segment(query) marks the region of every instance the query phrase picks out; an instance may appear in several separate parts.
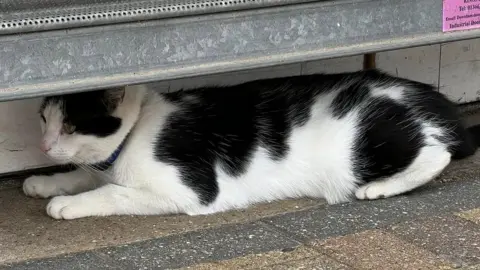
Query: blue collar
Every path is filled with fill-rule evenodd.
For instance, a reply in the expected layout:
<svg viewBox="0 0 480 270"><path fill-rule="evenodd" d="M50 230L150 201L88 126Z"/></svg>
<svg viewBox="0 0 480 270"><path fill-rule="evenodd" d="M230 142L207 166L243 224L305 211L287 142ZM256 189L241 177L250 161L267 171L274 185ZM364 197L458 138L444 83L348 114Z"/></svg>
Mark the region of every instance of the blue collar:
<svg viewBox="0 0 480 270"><path fill-rule="evenodd" d="M104 171L110 168L117 159L119 156L125 144L126 140L126 138L116 149L105 161L94 164L93 167L98 170L103 171Z"/></svg>
<svg viewBox="0 0 480 270"><path fill-rule="evenodd" d="M117 148L110 156L105 162L111 164L113 164L116 160L120 154L121 150L122 151L124 144L124 142L122 142Z"/></svg>

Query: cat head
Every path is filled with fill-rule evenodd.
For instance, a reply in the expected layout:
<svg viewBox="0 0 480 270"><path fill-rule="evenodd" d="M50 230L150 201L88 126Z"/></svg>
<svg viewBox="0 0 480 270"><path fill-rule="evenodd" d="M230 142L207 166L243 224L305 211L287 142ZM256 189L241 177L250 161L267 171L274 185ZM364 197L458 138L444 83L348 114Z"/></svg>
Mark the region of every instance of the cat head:
<svg viewBox="0 0 480 270"><path fill-rule="evenodd" d="M125 105L125 88L111 89L63 95L46 97L43 101L39 111L43 136L40 147L42 151L54 161L61 164L72 163L92 164L104 161L119 147L131 127L125 127L126 114L127 110L122 109Z"/></svg>

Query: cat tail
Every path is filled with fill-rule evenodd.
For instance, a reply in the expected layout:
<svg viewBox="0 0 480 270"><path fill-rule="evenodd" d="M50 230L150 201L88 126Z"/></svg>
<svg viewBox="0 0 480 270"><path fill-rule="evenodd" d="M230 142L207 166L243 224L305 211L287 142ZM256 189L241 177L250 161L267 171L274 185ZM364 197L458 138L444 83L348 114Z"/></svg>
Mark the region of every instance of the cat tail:
<svg viewBox="0 0 480 270"><path fill-rule="evenodd" d="M465 135L465 131L460 132L459 136L460 144L454 147L452 155L452 159L456 160L465 158L473 155L480 146L480 125L475 125L466 129L466 133Z"/></svg>

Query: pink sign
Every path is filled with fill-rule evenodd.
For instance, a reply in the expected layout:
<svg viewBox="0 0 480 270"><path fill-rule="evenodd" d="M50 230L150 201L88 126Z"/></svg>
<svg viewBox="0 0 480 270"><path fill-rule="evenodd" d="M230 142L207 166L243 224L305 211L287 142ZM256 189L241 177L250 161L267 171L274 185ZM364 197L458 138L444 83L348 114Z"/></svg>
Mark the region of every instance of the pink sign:
<svg viewBox="0 0 480 270"><path fill-rule="evenodd" d="M445 32L449 31L464 30L469 29L480 28L480 0L443 0L443 31Z"/></svg>

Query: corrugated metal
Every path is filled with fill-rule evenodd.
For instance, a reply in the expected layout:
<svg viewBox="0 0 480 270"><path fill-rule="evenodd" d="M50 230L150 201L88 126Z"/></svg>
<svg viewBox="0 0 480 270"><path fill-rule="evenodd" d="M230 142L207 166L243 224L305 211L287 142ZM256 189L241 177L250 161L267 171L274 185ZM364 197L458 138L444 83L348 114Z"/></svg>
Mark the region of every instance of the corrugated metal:
<svg viewBox="0 0 480 270"><path fill-rule="evenodd" d="M2 0L0 4L0 34L12 34L39 31L110 24L142 21L155 19L206 14L278 6L309 2L313 0L151 0L147 1L131 0L44 0L27 1L23 0Z"/></svg>

